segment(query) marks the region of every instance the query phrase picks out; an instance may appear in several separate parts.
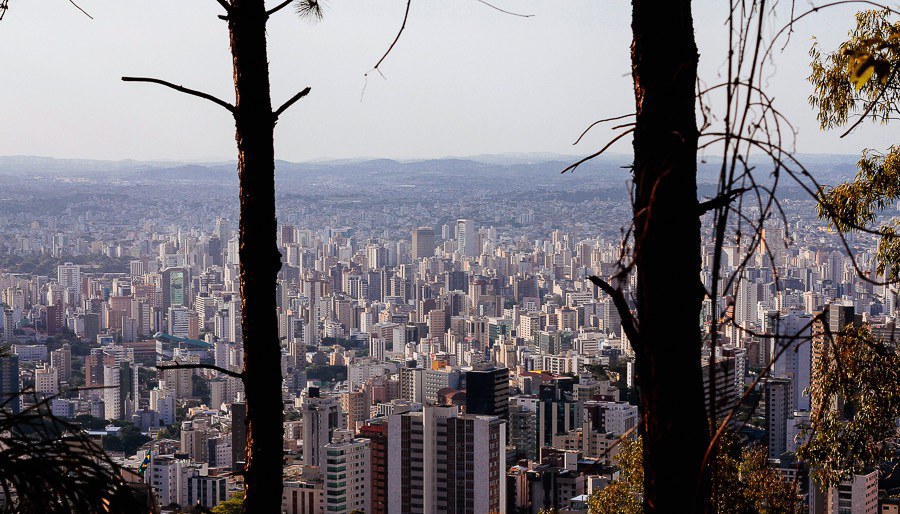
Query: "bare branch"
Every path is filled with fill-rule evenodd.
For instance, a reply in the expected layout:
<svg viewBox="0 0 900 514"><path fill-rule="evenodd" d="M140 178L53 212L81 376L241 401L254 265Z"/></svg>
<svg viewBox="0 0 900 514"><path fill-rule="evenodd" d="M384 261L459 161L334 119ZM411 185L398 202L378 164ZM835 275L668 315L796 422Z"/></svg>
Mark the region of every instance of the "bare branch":
<svg viewBox="0 0 900 514"><path fill-rule="evenodd" d="M71 4L81 11L84 15L93 20L94 18L77 4L76 4L74 0L69 0Z"/></svg>
<svg viewBox="0 0 900 514"><path fill-rule="evenodd" d="M310 87L306 87L306 88L299 92L291 98L276 110L273 114L276 119L287 109L296 102L305 96L310 92Z"/></svg>
<svg viewBox="0 0 900 514"><path fill-rule="evenodd" d="M635 113L631 113L629 114L603 119L596 121L587 127L577 139L573 144L573 146L578 144L585 135L595 126L600 123L618 120L633 116L635 116Z"/></svg>
<svg viewBox="0 0 900 514"><path fill-rule="evenodd" d="M636 129L632 128L625 131L614 138L605 145L602 149L595 153L582 159L571 165L567 167L560 172L561 174L570 171L574 171L577 167L586 162L598 156L607 150L614 143L628 134L632 133Z"/></svg>
<svg viewBox="0 0 900 514"><path fill-rule="evenodd" d="M532 17L535 15L529 14L521 14L507 11L496 6L491 4L484 0L475 0L485 5L503 13L515 16L527 18L528 17Z"/></svg>
<svg viewBox="0 0 900 514"><path fill-rule="evenodd" d="M191 363L187 364L163 365L154 366L160 370L183 369L208 369L236 378L243 380L243 373L236 372L210 364L198 364Z"/></svg>
<svg viewBox="0 0 900 514"><path fill-rule="evenodd" d="M376 70L380 72L379 67L386 58L391 52L394 47L400 38L401 35L405 28L408 19L411 2L413 0L407 0L407 3L405 12L401 27L397 33L395 38L383 56L379 60L373 68L373 70ZM367 77L368 73L365 74Z"/></svg>
<svg viewBox="0 0 900 514"><path fill-rule="evenodd" d="M751 188L738 188L701 203L698 205L699 211L699 215L702 215L714 209L727 206L730 203L738 196L746 192L751 190Z"/></svg>
<svg viewBox="0 0 900 514"><path fill-rule="evenodd" d="M231 5L226 1L228 0L216 0L225 10L226 12L230 13L231 11Z"/></svg>
<svg viewBox="0 0 900 514"><path fill-rule="evenodd" d="M141 77L122 77L122 80L126 82L143 82L154 83L162 85L183 93L202 98L210 101L225 108L231 113L235 113L235 107L229 103L206 93L182 87L163 80L153 78Z"/></svg>
<svg viewBox="0 0 900 514"><path fill-rule="evenodd" d="M608 283L602 279L596 276L589 276L589 280L611 297L622 322L622 327L633 348L639 349L640 345L638 324L630 310L622 290L618 288L614 288Z"/></svg>
<svg viewBox="0 0 900 514"><path fill-rule="evenodd" d="M266 14L267 16L271 16L291 3L294 0L285 0L280 4L273 8L267 11Z"/></svg>

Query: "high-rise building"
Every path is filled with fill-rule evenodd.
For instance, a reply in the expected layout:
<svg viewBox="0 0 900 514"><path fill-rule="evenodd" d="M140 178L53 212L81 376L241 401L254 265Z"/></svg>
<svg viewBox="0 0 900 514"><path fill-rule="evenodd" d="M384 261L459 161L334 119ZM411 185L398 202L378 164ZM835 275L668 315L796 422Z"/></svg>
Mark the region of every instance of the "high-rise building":
<svg viewBox="0 0 900 514"><path fill-rule="evenodd" d="M246 403L233 403L230 408L231 412L231 430L232 466L233 470L243 470L246 462L247 440Z"/></svg>
<svg viewBox="0 0 900 514"><path fill-rule="evenodd" d="M322 466L322 450L331 440L334 430L340 428L341 407L337 397L320 397L318 387L308 387L305 395L302 399L302 409L304 424L303 431L303 465L308 466Z"/></svg>
<svg viewBox="0 0 900 514"><path fill-rule="evenodd" d="M81 303L82 284L80 266L67 262L58 266L58 283L62 286L66 288L68 295L68 299L72 301L76 305Z"/></svg>
<svg viewBox="0 0 900 514"><path fill-rule="evenodd" d="M117 420L130 419L133 412L137 393L137 386L135 378L135 372L130 362L124 360L113 366L104 366L104 387L103 391L105 419L110 420Z"/></svg>
<svg viewBox="0 0 900 514"><path fill-rule="evenodd" d="M412 259L417 260L434 255L435 239L435 235L434 230L430 227L420 227L412 230Z"/></svg>
<svg viewBox="0 0 900 514"><path fill-rule="evenodd" d="M879 511L879 482L878 477L880 472L876 469L867 473L854 475L851 479L842 480L837 486L833 486L823 493L812 481L810 495L810 513L820 514L842 514L846 513L861 514L875 514L879 512L892 512L888 510Z"/></svg>
<svg viewBox="0 0 900 514"><path fill-rule="evenodd" d="M371 462L370 443L368 439L354 439L352 431L338 429L333 432L332 441L324 447L326 461L325 466L325 486L326 508L327 512L346 513L353 511L371 512L371 497L370 492Z"/></svg>
<svg viewBox="0 0 900 514"><path fill-rule="evenodd" d="M509 370L505 368L499 368L491 366L480 369L475 369L466 372L465 378L466 382L466 413L483 415L496 416L506 420L509 414Z"/></svg>
<svg viewBox="0 0 900 514"><path fill-rule="evenodd" d="M65 325L65 307L60 304L55 305L49 305L46 310L46 314L47 318L46 325L48 335L55 335L61 333Z"/></svg>
<svg viewBox="0 0 900 514"><path fill-rule="evenodd" d="M359 429L359 434L370 441L370 500L371 510L371 514L387 514L388 498L388 458L387 421L385 417L373 419Z"/></svg>
<svg viewBox="0 0 900 514"><path fill-rule="evenodd" d="M71 347L68 343L64 343L62 347L56 350L53 350L50 355L50 363L51 367L56 368L59 372L59 380L64 381L70 380L71 376Z"/></svg>
<svg viewBox="0 0 900 514"><path fill-rule="evenodd" d="M59 393L59 380L60 382L59 370L54 367L50 366L48 367L39 367L35 369L34 379L35 385L35 392L47 395L55 395Z"/></svg>
<svg viewBox="0 0 900 514"><path fill-rule="evenodd" d="M506 512L505 464L506 426L504 421L494 416L459 415L457 406L426 406L423 411L405 413L391 416L388 421L388 512L406 513L417 512L431 513L450 512L465 513Z"/></svg>
<svg viewBox="0 0 900 514"><path fill-rule="evenodd" d="M768 438L768 458L780 458L787 450L787 429L788 418L791 412L790 406L792 402L791 387L791 379L779 378L767 379L765 386L765 410Z"/></svg>
<svg viewBox="0 0 900 514"><path fill-rule="evenodd" d="M19 375L19 359L17 355L9 355L4 357L0 357L0 409L8 410L15 414L20 412L21 401L19 395L20 390Z"/></svg>
<svg viewBox="0 0 900 514"><path fill-rule="evenodd" d="M812 316L798 311L791 311L788 315L779 316L771 332L776 336L766 341L772 346L768 353L771 359L775 359L771 376L789 378L792 386L790 410L810 411L810 398L802 393L810 386L812 361L811 352L811 328Z"/></svg>
<svg viewBox="0 0 900 514"><path fill-rule="evenodd" d="M162 307L166 310L172 307L190 307L190 277L188 269L175 267L166 269L162 273L162 286L163 300Z"/></svg>
<svg viewBox="0 0 900 514"><path fill-rule="evenodd" d="M456 223L456 231L457 251L462 255L468 257L473 257L481 253L476 247L476 233L473 220L469 219L458 219Z"/></svg>

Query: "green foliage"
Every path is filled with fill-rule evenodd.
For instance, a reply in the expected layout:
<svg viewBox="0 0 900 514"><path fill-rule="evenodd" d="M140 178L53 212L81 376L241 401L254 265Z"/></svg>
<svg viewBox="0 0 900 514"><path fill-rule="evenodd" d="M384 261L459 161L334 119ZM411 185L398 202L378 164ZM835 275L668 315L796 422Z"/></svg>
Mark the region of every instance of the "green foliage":
<svg viewBox="0 0 900 514"><path fill-rule="evenodd" d="M820 218L829 219L834 227L842 232L846 232L873 224L879 211L889 206L900 198L900 147L892 146L886 155L880 155L866 150L858 164L859 171L854 181L842 184L833 188L824 188L819 194L818 214ZM895 218L892 224L883 225L877 230L881 235L877 251L878 263L877 271L892 280L900 277L900 224Z"/></svg>
<svg viewBox="0 0 900 514"><path fill-rule="evenodd" d="M307 368L307 379L321 380L324 382L333 382L346 380L347 374L347 367L342 365L331 366L331 365L314 365Z"/></svg>
<svg viewBox="0 0 900 514"><path fill-rule="evenodd" d="M228 500L221 502L212 509L212 512L216 514L241 514L243 511L243 506L244 492L238 492L231 496Z"/></svg>
<svg viewBox="0 0 900 514"><path fill-rule="evenodd" d="M739 514L764 513L774 514L800 512L800 500L794 483L788 481L776 470L769 467L766 452L761 446L741 447L736 437L731 432L725 432L719 442L719 451L716 458L716 505L718 511ZM642 512L643 475L642 444L639 438L633 441L623 441L623 447L618 456L621 468L621 477L595 493L589 498L589 514L637 514Z"/></svg>
<svg viewBox="0 0 900 514"><path fill-rule="evenodd" d="M102 438L104 450L122 452L126 455L132 455L145 443L152 439L142 434L139 428L128 422L116 435L106 435Z"/></svg>
<svg viewBox="0 0 900 514"><path fill-rule="evenodd" d="M759 446L741 447L735 435L726 431L720 439L715 471L717 480L716 497L718 511L739 514L770 513L789 513L800 512L799 484L787 480L775 469L769 466L766 448Z"/></svg>
<svg viewBox="0 0 900 514"><path fill-rule="evenodd" d="M107 420L94 417L88 414L80 414L75 417L75 422L81 426L84 430L102 430L109 424Z"/></svg>
<svg viewBox="0 0 900 514"><path fill-rule="evenodd" d="M900 359L895 348L876 340L867 326L855 327L847 326L842 335L826 346L822 358L818 360L813 376L819 377L809 388L812 408L811 429L803 435L809 439L798 449L797 456L810 463L814 478L824 487L835 485L842 479L864 471L870 466L887 461L893 456L894 448L893 439L896 435L896 420L900 415Z"/></svg>
<svg viewBox="0 0 900 514"><path fill-rule="evenodd" d="M128 273L131 257L115 258L109 257L103 254L95 254L76 256L65 255L58 258L45 253L26 256L21 256L12 254L0 256L0 269L8 272L50 276L55 274L59 265L68 262L81 265L88 271L103 273Z"/></svg>
<svg viewBox="0 0 900 514"><path fill-rule="evenodd" d="M596 492L588 499L589 514L638 514L642 512L641 504L642 500L644 475L643 471L642 446L640 438L636 440L626 440L622 442L622 449L617 455L621 468L620 479L609 484L602 489Z"/></svg>
<svg viewBox="0 0 900 514"><path fill-rule="evenodd" d="M157 433L157 439L171 439L180 440L180 423L174 423L173 425L166 427L161 428Z"/></svg>
<svg viewBox="0 0 900 514"><path fill-rule="evenodd" d="M809 102L818 110L817 116L823 129L845 125L855 115L880 120L883 124L900 112L900 22L890 22L891 11L887 10L859 12L856 17L857 26L838 50L823 57L817 44L813 46L810 53L812 57L810 81L816 89ZM900 279L900 225L897 221L872 229L867 228L876 222L877 213L900 198L900 147L892 146L885 155L865 150L858 164L859 171L855 180L832 188L827 187L818 192L820 218L829 220L834 227L843 232L854 230L871 230L881 236L877 250L878 264L877 271L892 280Z"/></svg>
<svg viewBox="0 0 900 514"><path fill-rule="evenodd" d="M845 125L852 115L873 106L870 115L885 123L895 111L897 103L900 99L900 91L893 82L896 78L897 64L900 60L900 23L889 22L890 10L869 10L856 13L857 27L837 51L823 56L817 43L810 50L812 72L809 79L816 90L809 100L812 106L818 109L817 117L823 129Z"/></svg>

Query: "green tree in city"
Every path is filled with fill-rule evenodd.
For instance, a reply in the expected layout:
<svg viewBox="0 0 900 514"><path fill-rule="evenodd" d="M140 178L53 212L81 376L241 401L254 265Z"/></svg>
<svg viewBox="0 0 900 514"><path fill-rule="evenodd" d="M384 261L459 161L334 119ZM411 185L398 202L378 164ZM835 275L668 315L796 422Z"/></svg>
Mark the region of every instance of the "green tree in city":
<svg viewBox="0 0 900 514"><path fill-rule="evenodd" d="M815 89L809 101L816 110L822 129L841 127L856 119L844 135L866 120L886 123L900 112L900 21L892 21L893 10L864 10L856 15L856 28L838 50L823 55L817 43L811 48L812 72L809 78ZM863 150L855 180L832 187L821 187L819 194L819 215L840 232L862 231L879 235L877 271L894 283L900 278L900 223L897 219L876 225L879 212L900 199L900 146L892 145L884 154L870 149Z"/></svg>
<svg viewBox="0 0 900 514"><path fill-rule="evenodd" d="M726 485L716 489L715 503L718 511L736 514L768 513L774 514L799 512L800 502L796 484L786 479L776 470L769 466L765 449L760 446L742 447L733 433L726 431L719 440L719 450L714 468L718 482ZM620 477L589 497L589 514L638 514L642 512L643 485L642 438L635 440L624 440L622 449L617 456L620 468Z"/></svg>
<svg viewBox="0 0 900 514"><path fill-rule="evenodd" d="M818 378L810 387L811 406L811 427L805 435L809 439L798 449L797 456L812 465L812 475L822 487L832 486L872 466L888 462L895 456L896 421L900 416L900 358L894 345L888 345L876 338L867 325L859 327L848 326L841 335L825 346L823 357L817 361L813 376Z"/></svg>
<svg viewBox="0 0 900 514"><path fill-rule="evenodd" d="M244 511L243 510L244 492L237 492L228 499L228 500L221 502L212 509L212 512L216 514L238 514Z"/></svg>
<svg viewBox="0 0 900 514"><path fill-rule="evenodd" d="M869 328L849 325L840 334L828 334L822 358L818 360L814 373L817 378L809 389L813 409L806 442L798 449L798 456L809 463L820 486L828 487L893 457L896 433L895 421L900 415L900 365L895 346L878 339ZM886 123L900 113L900 26L894 10L864 10L856 15L856 27L836 51L823 55L818 45L813 45L810 81L816 89L809 102L818 110L817 116L823 129L843 127L855 119L844 135L865 121ZM867 277L857 265L857 271L864 279L887 285L887 295L900 279L900 222L896 219L879 223L878 214L900 198L900 145L893 145L884 153L864 149L855 180L832 187L820 187L818 214L841 233L862 232L879 236L876 270L881 277Z"/></svg>

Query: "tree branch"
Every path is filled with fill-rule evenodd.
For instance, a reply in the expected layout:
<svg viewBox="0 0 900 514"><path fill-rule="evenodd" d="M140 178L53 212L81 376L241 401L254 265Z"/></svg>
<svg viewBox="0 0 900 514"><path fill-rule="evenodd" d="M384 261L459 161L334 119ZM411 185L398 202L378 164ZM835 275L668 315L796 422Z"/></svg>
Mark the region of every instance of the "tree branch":
<svg viewBox="0 0 900 514"><path fill-rule="evenodd" d="M597 120L587 127L583 132L572 145L577 145L581 140L592 128L598 124L605 122L617 120L637 115L634 112L629 114Z"/></svg>
<svg viewBox="0 0 900 514"><path fill-rule="evenodd" d="M209 94L179 86L163 80L153 78L141 77L122 77L122 80L126 82L144 82L160 84L180 92L205 99L223 107L233 114L235 111L235 107L229 103L224 101Z"/></svg>
<svg viewBox="0 0 900 514"><path fill-rule="evenodd" d="M76 4L74 0L69 0L72 5L74 6L86 16L91 19L93 20L94 18L82 8L77 4Z"/></svg>
<svg viewBox="0 0 900 514"><path fill-rule="evenodd" d="M750 190L750 188L738 188L698 204L699 214L700 215L720 207L724 207L731 203L736 197Z"/></svg>
<svg viewBox="0 0 900 514"><path fill-rule="evenodd" d="M843 138L850 134L853 130L863 122L868 114L872 111L884 95L888 88L888 84L892 83L900 67L900 63L894 66L890 76L881 89L876 97L867 107L856 122L851 125L839 138Z"/></svg>
<svg viewBox="0 0 900 514"><path fill-rule="evenodd" d="M230 13L231 11L231 7L227 0L216 0L225 10L226 12Z"/></svg>
<svg viewBox="0 0 900 514"><path fill-rule="evenodd" d="M311 91L310 87L306 87L306 88L299 92L279 107L273 114L276 119L287 109L296 102L307 95Z"/></svg>
<svg viewBox="0 0 900 514"><path fill-rule="evenodd" d="M405 28L408 18L410 8L412 0L407 0L407 3L405 12L401 27L397 33L395 38L383 56L379 60L373 68L373 70L376 70L380 72L379 67L386 58L391 52L394 47L400 38L401 35Z"/></svg>
<svg viewBox="0 0 900 514"><path fill-rule="evenodd" d="M178 364L176 360L176 365L160 365L154 366L160 370L183 369L208 369L236 378L243 380L244 376L243 373L236 372L213 365L207 364Z"/></svg>
<svg viewBox="0 0 900 514"><path fill-rule="evenodd" d="M614 288L608 283L602 279L596 276L589 276L589 280L611 297L621 319L623 329L633 348L640 348L639 331L637 321L629 308L625 297L621 289Z"/></svg>
<svg viewBox="0 0 900 514"><path fill-rule="evenodd" d="M574 171L577 167L586 162L598 156L604 152L617 141L630 133L634 132L635 128L630 128L617 136L610 141L602 148L597 152L580 160L573 164L568 166L560 172L561 174L570 171Z"/></svg>
<svg viewBox="0 0 900 514"><path fill-rule="evenodd" d="M284 0L282 3L267 11L266 14L267 16L271 16L291 3L294 0Z"/></svg>
<svg viewBox="0 0 900 514"><path fill-rule="evenodd" d="M476 0L485 5L503 13L515 16L522 17L532 17L535 15L529 14L521 14L504 10L484 0Z"/></svg>

